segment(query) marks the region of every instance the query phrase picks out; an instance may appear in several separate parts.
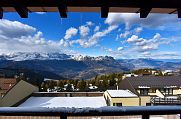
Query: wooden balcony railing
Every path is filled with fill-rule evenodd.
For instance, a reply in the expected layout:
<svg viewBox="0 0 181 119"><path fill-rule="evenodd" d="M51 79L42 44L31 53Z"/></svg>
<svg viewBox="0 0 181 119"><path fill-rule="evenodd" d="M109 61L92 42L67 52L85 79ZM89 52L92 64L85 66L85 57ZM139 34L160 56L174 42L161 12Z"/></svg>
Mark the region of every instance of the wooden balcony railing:
<svg viewBox="0 0 181 119"><path fill-rule="evenodd" d="M151 98L151 103L154 105L181 105L181 100L176 98Z"/></svg>
<svg viewBox="0 0 181 119"><path fill-rule="evenodd" d="M60 118L61 119L67 119L67 117L72 117L72 116L76 117L91 116L125 116L138 115L142 115L142 119L149 119L150 115L163 115L180 114L181 112L181 106L138 106L130 107L132 106L126 107L118 107L106 106L108 107L94 108L50 108L40 107L36 108L26 107L1 107L0 110L0 119L2 115L3 116L55 116L55 117L59 116Z"/></svg>

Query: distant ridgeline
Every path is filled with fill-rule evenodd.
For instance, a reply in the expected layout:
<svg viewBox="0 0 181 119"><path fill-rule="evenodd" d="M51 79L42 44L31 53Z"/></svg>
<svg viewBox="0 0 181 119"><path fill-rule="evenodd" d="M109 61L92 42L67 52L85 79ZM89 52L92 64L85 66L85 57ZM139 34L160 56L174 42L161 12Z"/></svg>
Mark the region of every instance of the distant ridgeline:
<svg viewBox="0 0 181 119"><path fill-rule="evenodd" d="M168 69L173 70L177 70L181 68L181 61L180 63L178 59L177 62L171 62L171 60L161 61L162 60L148 59L114 59L113 57L107 56L92 57L88 56L75 56L57 53L13 53L15 54L1 55L0 56L0 68L2 72L5 72L6 76L10 77L18 72L22 72L26 74L27 75L32 73L43 77L41 81L45 78L56 79L60 80L61 79L91 79L95 77L97 75L101 75L114 73L125 72L134 70L138 69L149 68L164 70Z"/></svg>

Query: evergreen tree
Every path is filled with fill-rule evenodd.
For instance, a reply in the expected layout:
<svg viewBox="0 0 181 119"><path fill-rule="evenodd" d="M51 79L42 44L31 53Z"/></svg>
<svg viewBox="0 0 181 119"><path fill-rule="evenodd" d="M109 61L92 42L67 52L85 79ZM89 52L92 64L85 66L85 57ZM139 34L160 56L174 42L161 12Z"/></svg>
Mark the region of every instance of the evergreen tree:
<svg viewBox="0 0 181 119"><path fill-rule="evenodd" d="M86 87L86 83L83 79L82 81L81 79L79 87L80 91L85 91Z"/></svg>
<svg viewBox="0 0 181 119"><path fill-rule="evenodd" d="M71 84L68 84L66 88L66 91L70 92L73 91L72 86Z"/></svg>
<svg viewBox="0 0 181 119"><path fill-rule="evenodd" d="M64 87L63 81L59 80L58 83L58 85L56 86L60 87Z"/></svg>

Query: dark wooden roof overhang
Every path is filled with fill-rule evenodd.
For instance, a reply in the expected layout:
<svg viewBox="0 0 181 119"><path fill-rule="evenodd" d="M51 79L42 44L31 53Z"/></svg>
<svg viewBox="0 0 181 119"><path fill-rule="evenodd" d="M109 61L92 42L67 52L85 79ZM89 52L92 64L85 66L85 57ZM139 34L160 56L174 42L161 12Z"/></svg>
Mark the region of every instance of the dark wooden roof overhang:
<svg viewBox="0 0 181 119"><path fill-rule="evenodd" d="M62 18L66 18L67 16L67 12L101 12L101 16L102 18L106 18L107 17L109 12L116 12L123 13L121 12L128 13L140 13L140 17L142 18L146 18L147 17L149 13L161 13L176 14L177 12L179 19L181 16L181 0L0 0L0 18L4 17L3 16L3 12L16 12L23 18L27 18L28 16L28 12L59 12Z"/></svg>

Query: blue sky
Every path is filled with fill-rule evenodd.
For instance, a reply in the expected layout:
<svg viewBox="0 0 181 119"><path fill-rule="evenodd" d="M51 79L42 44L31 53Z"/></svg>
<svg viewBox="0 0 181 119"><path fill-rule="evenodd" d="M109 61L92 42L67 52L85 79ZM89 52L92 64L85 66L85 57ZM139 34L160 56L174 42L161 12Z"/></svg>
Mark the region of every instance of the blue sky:
<svg viewBox="0 0 181 119"><path fill-rule="evenodd" d="M106 55L121 59L122 58L144 58L167 59L181 59L181 46L181 19L177 19L177 15L161 14L149 14L148 18L144 19L139 19L139 14L121 13L110 13L107 19L101 18L99 13L68 13L68 18L61 19L58 13L30 13L29 18L25 19L20 18L18 14L14 13L5 13L3 20L0 20L0 53L4 54L16 52L58 52L75 55L104 56Z"/></svg>

